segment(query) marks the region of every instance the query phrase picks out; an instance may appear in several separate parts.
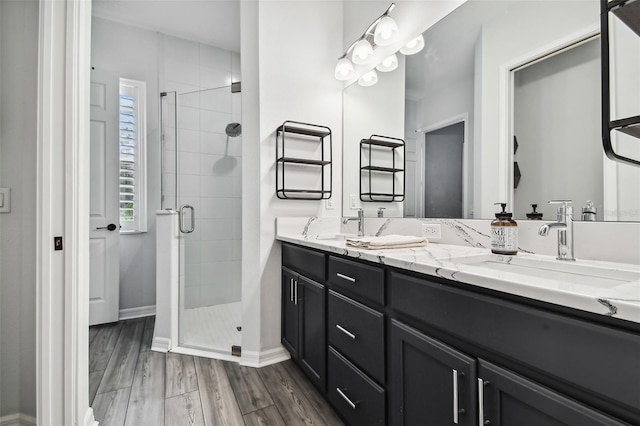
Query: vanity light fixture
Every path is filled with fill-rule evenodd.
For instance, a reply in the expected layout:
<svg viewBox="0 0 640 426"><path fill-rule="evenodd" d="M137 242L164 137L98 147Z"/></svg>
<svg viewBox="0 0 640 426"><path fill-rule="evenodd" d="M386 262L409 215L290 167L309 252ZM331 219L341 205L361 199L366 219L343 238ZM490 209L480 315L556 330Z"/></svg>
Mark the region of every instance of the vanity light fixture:
<svg viewBox="0 0 640 426"><path fill-rule="evenodd" d="M373 48L369 41L365 38L362 38L356 43L352 53L352 59L353 63L358 64L366 64L369 58L373 53Z"/></svg>
<svg viewBox="0 0 640 426"><path fill-rule="evenodd" d="M338 80L347 80L352 79L355 73L353 65L351 61L345 56L339 59L335 69L335 78Z"/></svg>
<svg viewBox="0 0 640 426"><path fill-rule="evenodd" d="M335 69L335 78L339 80L350 80L353 76L353 64L366 64L371 57L375 46L386 46L392 44L400 32L395 21L388 15L395 7L395 3L392 3L383 14L376 19L357 40L353 42L345 52L339 59ZM348 58L351 52L351 60Z"/></svg>
<svg viewBox="0 0 640 426"><path fill-rule="evenodd" d="M421 51L424 47L425 43L424 38L422 34L421 34L410 41L404 46L400 48L400 52L405 55L412 55Z"/></svg>
<svg viewBox="0 0 640 426"><path fill-rule="evenodd" d="M392 44L395 40L398 35L399 31L397 23L391 17L387 15L388 11L380 18L380 22L376 26L374 34L374 41L376 45L383 46L387 46Z"/></svg>
<svg viewBox="0 0 640 426"><path fill-rule="evenodd" d="M376 71L374 70L370 70L359 78L358 83L360 86L367 87L375 85L378 81L378 77Z"/></svg>
<svg viewBox="0 0 640 426"><path fill-rule="evenodd" d="M390 72L394 70L398 67L398 59L396 54L394 53L388 57L383 60L377 67L376 65L376 70L380 71L381 72Z"/></svg>

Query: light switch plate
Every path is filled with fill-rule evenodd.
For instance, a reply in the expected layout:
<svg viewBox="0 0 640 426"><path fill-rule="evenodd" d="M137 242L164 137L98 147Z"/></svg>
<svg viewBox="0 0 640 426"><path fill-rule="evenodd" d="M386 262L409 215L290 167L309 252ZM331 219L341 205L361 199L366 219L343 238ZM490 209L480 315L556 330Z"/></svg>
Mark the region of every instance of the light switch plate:
<svg viewBox="0 0 640 426"><path fill-rule="evenodd" d="M10 188L0 188L0 213L9 213L10 211Z"/></svg>
<svg viewBox="0 0 640 426"><path fill-rule="evenodd" d="M354 210L358 208L358 200L357 195L353 195L353 193L350 197L350 209Z"/></svg>

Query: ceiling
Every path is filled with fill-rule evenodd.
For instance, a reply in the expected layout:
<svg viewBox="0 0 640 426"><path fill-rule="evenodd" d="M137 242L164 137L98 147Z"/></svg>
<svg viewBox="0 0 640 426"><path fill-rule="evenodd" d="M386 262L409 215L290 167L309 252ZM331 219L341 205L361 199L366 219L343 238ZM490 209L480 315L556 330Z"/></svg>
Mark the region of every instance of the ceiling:
<svg viewBox="0 0 640 426"><path fill-rule="evenodd" d="M92 0L92 12L93 16L99 17L134 26L218 47L235 52L240 52L240 0Z"/></svg>

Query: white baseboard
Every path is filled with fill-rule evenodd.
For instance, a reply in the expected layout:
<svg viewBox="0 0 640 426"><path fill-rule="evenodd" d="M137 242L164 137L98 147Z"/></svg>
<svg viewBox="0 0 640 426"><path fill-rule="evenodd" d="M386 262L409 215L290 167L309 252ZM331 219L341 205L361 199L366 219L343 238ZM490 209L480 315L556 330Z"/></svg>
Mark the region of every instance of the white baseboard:
<svg viewBox="0 0 640 426"><path fill-rule="evenodd" d="M240 363L240 365L258 368L281 362L290 359L290 354L282 345L281 347L259 352L246 351L242 350L242 357Z"/></svg>
<svg viewBox="0 0 640 426"><path fill-rule="evenodd" d="M156 314L156 305L145 306L132 308L122 309L119 310L119 320L124 320L143 317L152 316Z"/></svg>
<svg viewBox="0 0 640 426"><path fill-rule="evenodd" d="M166 353L167 352L171 349L171 340L167 338L158 337L154 337L152 342L151 349L153 351Z"/></svg>
<svg viewBox="0 0 640 426"><path fill-rule="evenodd" d="M0 426L37 426L37 420L35 417L27 415L21 413L12 414L0 417Z"/></svg>

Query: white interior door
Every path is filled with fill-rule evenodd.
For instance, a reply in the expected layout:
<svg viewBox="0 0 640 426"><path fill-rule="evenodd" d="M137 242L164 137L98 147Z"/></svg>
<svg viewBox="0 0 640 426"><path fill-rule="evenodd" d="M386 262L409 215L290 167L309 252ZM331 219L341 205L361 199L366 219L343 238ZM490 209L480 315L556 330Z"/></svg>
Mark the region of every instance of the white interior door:
<svg viewBox="0 0 640 426"><path fill-rule="evenodd" d="M90 307L89 316L91 325L117 321L119 316L119 169L118 108L119 78L105 71L91 70L90 151Z"/></svg>

